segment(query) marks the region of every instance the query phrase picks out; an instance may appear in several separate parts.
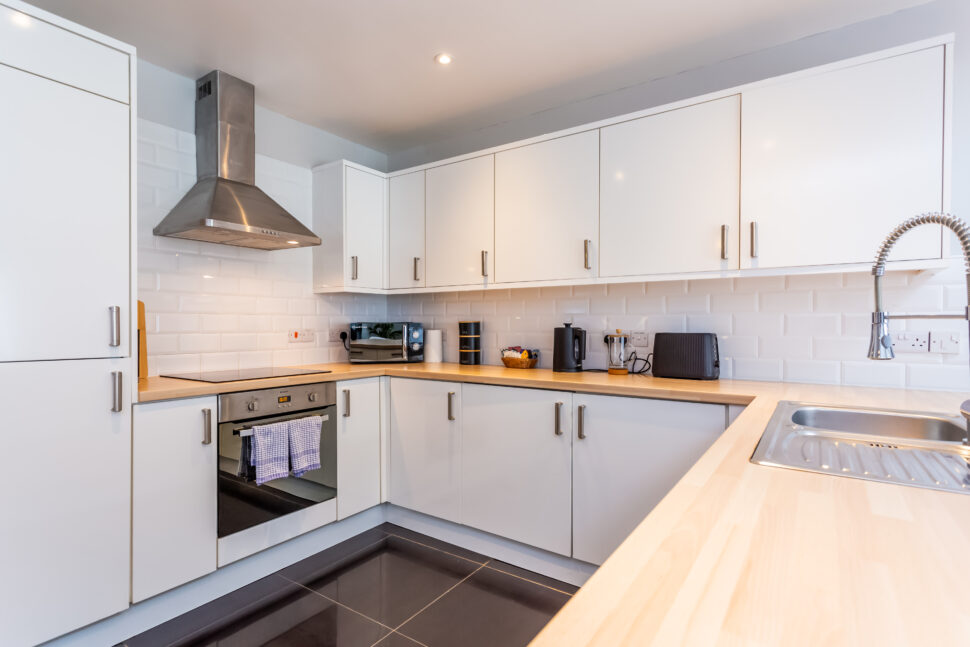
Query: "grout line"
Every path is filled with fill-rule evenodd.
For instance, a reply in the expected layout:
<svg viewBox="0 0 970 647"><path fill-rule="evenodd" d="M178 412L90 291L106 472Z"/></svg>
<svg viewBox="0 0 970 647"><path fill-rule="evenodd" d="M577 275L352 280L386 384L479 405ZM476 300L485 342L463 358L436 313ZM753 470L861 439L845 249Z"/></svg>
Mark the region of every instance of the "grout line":
<svg viewBox="0 0 970 647"><path fill-rule="evenodd" d="M372 645L370 647L379 647L381 642L385 641L389 636L394 635L399 635L421 647L429 647L424 643L420 642L411 637L399 632L392 630L391 632L384 636Z"/></svg>
<svg viewBox="0 0 970 647"><path fill-rule="evenodd" d="M393 632L394 628L387 625L379 621L328 596L318 591L300 583L289 579L284 576L279 576L290 581L308 591L331 602L360 616L385 628Z"/></svg>
<svg viewBox="0 0 970 647"><path fill-rule="evenodd" d="M486 567L487 562L481 565L458 582L442 593L396 627L393 629L396 631L420 614L457 587L466 581L482 569ZM401 634L410 637L405 634Z"/></svg>
<svg viewBox="0 0 970 647"><path fill-rule="evenodd" d="M541 583L523 576L518 575L490 566L485 565L485 568L520 580L525 581L550 590L572 597L575 593L570 593L546 584Z"/></svg>
<svg viewBox="0 0 970 647"><path fill-rule="evenodd" d="M413 539L392 533L392 532L385 531L388 535L413 543L417 545L437 551L462 560L470 562L474 564L483 565L492 560L486 558L486 562L482 562L458 555L437 547L429 545Z"/></svg>

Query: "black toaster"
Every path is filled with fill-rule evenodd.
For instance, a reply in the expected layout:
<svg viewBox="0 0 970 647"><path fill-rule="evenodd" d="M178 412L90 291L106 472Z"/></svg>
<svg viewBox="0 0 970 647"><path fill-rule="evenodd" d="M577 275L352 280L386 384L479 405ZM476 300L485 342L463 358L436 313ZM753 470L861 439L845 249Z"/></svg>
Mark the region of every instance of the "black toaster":
<svg viewBox="0 0 970 647"><path fill-rule="evenodd" d="M719 378L719 361L717 337L714 333L657 333L654 338L654 345L652 367L652 374L656 377L714 380Z"/></svg>

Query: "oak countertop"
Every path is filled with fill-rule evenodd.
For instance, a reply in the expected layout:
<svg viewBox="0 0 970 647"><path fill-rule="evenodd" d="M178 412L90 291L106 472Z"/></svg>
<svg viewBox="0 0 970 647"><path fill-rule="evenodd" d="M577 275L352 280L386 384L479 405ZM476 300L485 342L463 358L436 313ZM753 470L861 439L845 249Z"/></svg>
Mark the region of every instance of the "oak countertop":
<svg viewBox="0 0 970 647"><path fill-rule="evenodd" d="M518 370L495 366L462 366L453 364L365 365L334 364L302 367L328 369L334 373L213 385L154 377L139 385L141 402L312 382L382 375L729 404L748 405L736 420L533 641L533 647L699 644L760 645L959 644L970 634L970 618L965 571L970 549L970 496L755 465L748 461L779 400L954 413L966 396L950 392L733 381L702 382L592 373L554 373L544 369Z"/></svg>

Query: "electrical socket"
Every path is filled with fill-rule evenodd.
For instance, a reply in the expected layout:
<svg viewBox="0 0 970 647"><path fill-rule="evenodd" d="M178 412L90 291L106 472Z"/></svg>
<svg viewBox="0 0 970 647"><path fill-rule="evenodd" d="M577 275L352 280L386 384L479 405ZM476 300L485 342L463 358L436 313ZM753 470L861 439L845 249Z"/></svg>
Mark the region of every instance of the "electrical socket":
<svg viewBox="0 0 970 647"><path fill-rule="evenodd" d="M924 353L930 351L930 333L927 331L899 331L892 333L893 347L894 352L899 353Z"/></svg>
<svg viewBox="0 0 970 647"><path fill-rule="evenodd" d="M314 337L314 332L304 329L291 329L288 333L288 343L308 343L313 341Z"/></svg>
<svg viewBox="0 0 970 647"><path fill-rule="evenodd" d="M330 328L328 336L328 341L332 343L339 343L342 341L340 337L342 330L338 328Z"/></svg>
<svg viewBox="0 0 970 647"><path fill-rule="evenodd" d="M643 348L647 348L650 344L650 334L644 331L632 331L630 334L631 339L630 339L632 347Z"/></svg>
<svg viewBox="0 0 970 647"><path fill-rule="evenodd" d="M930 331L930 339L929 352L945 354L959 354L960 350L960 335L954 332L938 331Z"/></svg>

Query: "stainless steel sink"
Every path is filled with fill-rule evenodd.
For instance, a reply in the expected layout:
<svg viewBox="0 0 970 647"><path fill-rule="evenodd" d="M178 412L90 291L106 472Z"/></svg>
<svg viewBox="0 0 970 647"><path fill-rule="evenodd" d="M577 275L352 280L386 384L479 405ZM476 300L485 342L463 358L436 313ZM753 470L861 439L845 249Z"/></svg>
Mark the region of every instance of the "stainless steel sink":
<svg viewBox="0 0 970 647"><path fill-rule="evenodd" d="M757 464L970 494L970 448L962 443L967 434L964 419L958 416L946 416L930 413L824 406L800 402L784 401L779 403L751 459Z"/></svg>

